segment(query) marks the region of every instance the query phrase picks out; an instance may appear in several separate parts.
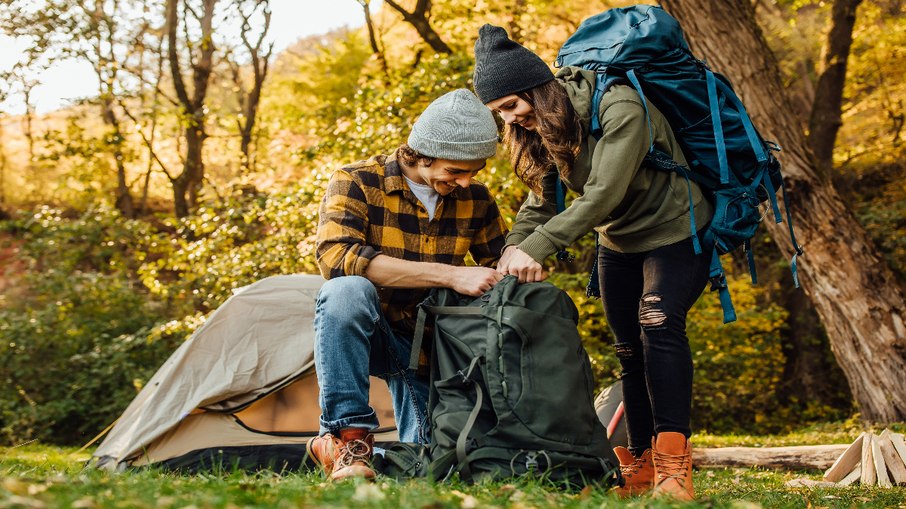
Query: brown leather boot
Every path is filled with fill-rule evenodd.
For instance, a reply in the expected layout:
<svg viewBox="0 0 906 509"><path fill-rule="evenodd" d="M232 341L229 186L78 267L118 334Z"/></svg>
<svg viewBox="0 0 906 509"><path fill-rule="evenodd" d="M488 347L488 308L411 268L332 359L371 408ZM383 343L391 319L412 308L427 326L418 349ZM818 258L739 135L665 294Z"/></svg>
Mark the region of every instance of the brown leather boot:
<svg viewBox="0 0 906 509"><path fill-rule="evenodd" d="M631 452L625 447L619 446L613 449L620 462L620 468L624 481L624 485L615 489L615 493L621 497L637 496L646 493L652 489L654 485L654 468L652 460L652 449L647 449L638 457L633 456Z"/></svg>
<svg viewBox="0 0 906 509"><path fill-rule="evenodd" d="M652 440L655 480L655 486L653 492L655 496L668 496L683 501L690 501L694 499L694 491L692 479L692 467L691 444L682 433L674 432L661 432Z"/></svg>
<svg viewBox="0 0 906 509"><path fill-rule="evenodd" d="M340 480L353 477L361 477L372 480L376 475L370 464L373 452L374 437L365 428L347 428L339 431L338 436L329 433L312 439L308 442L307 447L308 454L321 466L327 476L332 480Z"/></svg>

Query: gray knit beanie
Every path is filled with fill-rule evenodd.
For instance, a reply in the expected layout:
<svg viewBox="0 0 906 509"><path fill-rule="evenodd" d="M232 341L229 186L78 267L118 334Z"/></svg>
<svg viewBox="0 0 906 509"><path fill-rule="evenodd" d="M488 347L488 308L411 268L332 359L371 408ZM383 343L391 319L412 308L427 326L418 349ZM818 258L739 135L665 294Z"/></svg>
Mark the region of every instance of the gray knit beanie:
<svg viewBox="0 0 906 509"><path fill-rule="evenodd" d="M474 47L475 63L473 78L474 88L481 102L485 104L496 99L530 89L553 80L554 76L547 64L533 52L510 39L503 28L488 24L481 27Z"/></svg>
<svg viewBox="0 0 906 509"><path fill-rule="evenodd" d="M435 100L427 107L414 124L408 139L408 145L419 153L429 157L459 161L486 159L495 156L498 137L497 126L491 112L468 89L457 89L442 96Z"/></svg>

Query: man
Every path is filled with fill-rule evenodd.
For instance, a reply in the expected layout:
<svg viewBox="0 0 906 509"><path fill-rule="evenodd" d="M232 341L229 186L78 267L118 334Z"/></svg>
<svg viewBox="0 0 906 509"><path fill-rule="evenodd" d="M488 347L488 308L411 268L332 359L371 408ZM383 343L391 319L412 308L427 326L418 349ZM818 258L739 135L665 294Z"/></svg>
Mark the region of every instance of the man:
<svg viewBox="0 0 906 509"><path fill-rule="evenodd" d="M317 240L317 258L322 275L327 279L318 296L315 315L315 358L320 387L321 435L309 442L309 453L332 479L375 476L369 464L373 450L372 431L379 423L368 402L370 374L386 379L393 398L395 416L402 441L426 443L429 435L426 411L428 380L408 369L417 305L432 287L445 287L476 297L491 288L503 275L491 268L504 246L506 227L488 188L472 179L496 152L497 128L490 111L468 90L460 89L438 98L426 108L413 127L407 142L388 156L380 155L334 172L321 206ZM470 253L479 266L465 266L465 256Z"/></svg>

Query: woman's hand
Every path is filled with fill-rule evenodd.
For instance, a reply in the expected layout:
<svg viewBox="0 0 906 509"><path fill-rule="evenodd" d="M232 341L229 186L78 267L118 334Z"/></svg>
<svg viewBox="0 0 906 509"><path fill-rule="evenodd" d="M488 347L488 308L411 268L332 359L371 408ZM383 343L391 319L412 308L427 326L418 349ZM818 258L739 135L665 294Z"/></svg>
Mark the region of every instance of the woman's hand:
<svg viewBox="0 0 906 509"><path fill-rule="evenodd" d="M497 270L502 273L516 276L520 283L544 281L547 277L547 273L541 264L514 245L506 247L500 260L497 266Z"/></svg>

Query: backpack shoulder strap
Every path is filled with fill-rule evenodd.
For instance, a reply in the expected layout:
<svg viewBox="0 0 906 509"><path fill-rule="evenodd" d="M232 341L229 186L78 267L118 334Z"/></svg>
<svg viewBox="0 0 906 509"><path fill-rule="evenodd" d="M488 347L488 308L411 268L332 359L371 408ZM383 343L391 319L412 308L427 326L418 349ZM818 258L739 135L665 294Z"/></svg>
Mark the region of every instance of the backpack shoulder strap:
<svg viewBox="0 0 906 509"><path fill-rule="evenodd" d="M418 312L409 360L409 369L415 370L418 369L419 356L424 339L425 326L428 313L435 316L442 315L483 315L483 308L478 306L435 306L423 304L418 307Z"/></svg>
<svg viewBox="0 0 906 509"><path fill-rule="evenodd" d="M613 86L625 81L622 77L611 74L606 71L596 71L595 86L592 96L591 112L590 133L597 140L601 139L603 132L599 117L600 105L604 94Z"/></svg>
<svg viewBox="0 0 906 509"><path fill-rule="evenodd" d="M649 153L654 150L654 142L653 129L651 123L647 102L644 92L634 70L628 70L626 75L633 87L638 93L641 99L648 126L649 134Z"/></svg>

